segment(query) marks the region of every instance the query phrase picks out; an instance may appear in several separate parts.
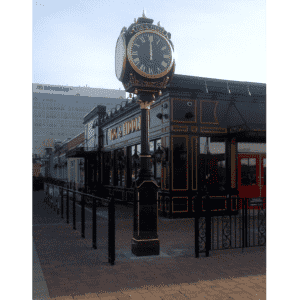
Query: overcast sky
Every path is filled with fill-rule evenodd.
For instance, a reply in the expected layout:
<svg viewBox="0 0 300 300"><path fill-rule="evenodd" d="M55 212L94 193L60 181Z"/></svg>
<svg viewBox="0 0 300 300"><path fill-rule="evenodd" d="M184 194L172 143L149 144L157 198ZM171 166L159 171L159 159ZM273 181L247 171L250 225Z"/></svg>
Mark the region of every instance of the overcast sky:
<svg viewBox="0 0 300 300"><path fill-rule="evenodd" d="M154 19L154 24L160 21L161 25L171 34L176 53L176 74L180 74L222 79L266 83L266 4L264 0L181 0L169 1L161 0L143 1L125 0L121 1L77 0L45 0L33 3L33 12L32 61L33 65L32 82L36 83L84 86L118 89L123 87L115 75L115 48L117 39L123 26L129 27L135 18L141 17L144 8L148 18Z"/></svg>

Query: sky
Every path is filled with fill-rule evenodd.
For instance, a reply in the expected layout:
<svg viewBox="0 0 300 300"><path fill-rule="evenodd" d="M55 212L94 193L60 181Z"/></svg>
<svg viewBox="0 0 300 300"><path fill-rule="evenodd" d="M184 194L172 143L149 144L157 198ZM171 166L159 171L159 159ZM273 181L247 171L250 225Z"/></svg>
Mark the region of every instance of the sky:
<svg viewBox="0 0 300 300"><path fill-rule="evenodd" d="M160 22L161 26L172 34L172 41L175 48L176 74L242 81L266 83L266 2L262 0L199 0L171 1L159 0L147 1L125 0L121 1L69 0L60 1L53 0L33 1L32 10L32 83L98 87L99 88L124 89L122 84L115 76L115 48L117 40L123 26L129 27L133 23L135 18L142 17L143 8L147 17L154 20L153 24Z"/></svg>

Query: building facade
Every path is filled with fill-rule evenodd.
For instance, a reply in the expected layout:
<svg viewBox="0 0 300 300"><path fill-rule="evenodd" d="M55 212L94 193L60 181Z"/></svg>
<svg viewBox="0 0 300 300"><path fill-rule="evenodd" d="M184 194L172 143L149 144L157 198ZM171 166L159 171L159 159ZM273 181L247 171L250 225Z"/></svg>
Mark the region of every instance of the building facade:
<svg viewBox="0 0 300 300"><path fill-rule="evenodd" d="M181 75L175 74L171 82L148 111L149 148L152 155L151 161L154 177L160 187L158 208L161 215L172 218L192 216L195 210L194 204L198 196L208 191L210 195L219 208L223 205L226 209L233 204L228 202L232 195L254 199L266 196L266 84L231 81ZM132 192L128 189L132 188L139 172L139 156L141 149L141 109L135 99L123 101L109 112L105 112L105 107L97 106L84 117L84 141L65 152L67 159L84 161L84 182L87 192L104 196L104 186L110 185L116 188L115 198L125 201L133 201ZM156 156L156 152L162 152L161 159Z"/></svg>
<svg viewBox="0 0 300 300"><path fill-rule="evenodd" d="M64 140L70 136L74 136L81 132L83 128L82 123L83 118L87 114L95 107L100 104L105 105L109 110L126 98L126 94L124 90L118 90L83 87L64 86L34 83L32 85L33 111L33 153L40 154L46 145L42 143L46 140L52 142L57 139Z"/></svg>

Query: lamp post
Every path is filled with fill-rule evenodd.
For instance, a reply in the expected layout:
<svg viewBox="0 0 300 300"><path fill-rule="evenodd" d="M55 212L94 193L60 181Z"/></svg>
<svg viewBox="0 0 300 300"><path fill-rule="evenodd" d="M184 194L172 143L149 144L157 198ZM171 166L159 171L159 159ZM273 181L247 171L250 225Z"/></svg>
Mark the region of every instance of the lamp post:
<svg viewBox="0 0 300 300"><path fill-rule="evenodd" d="M141 109L141 143L140 164L140 169L137 180L135 182L136 201L134 203L134 229L132 241L132 253L137 256L142 256L159 255L160 251L160 245L157 233L157 209L158 189L159 187L153 176L151 168L151 156L149 151L148 136L148 127L147 112L150 108L150 106L154 101L152 94L145 92L140 92L137 99ZM136 158L137 154L135 153L134 157Z"/></svg>
<svg viewBox="0 0 300 300"><path fill-rule="evenodd" d="M117 78L121 81L127 93L133 93L137 96L131 100L131 106L137 101L140 106L141 112L141 152L139 156L140 160L140 170L135 185L134 218L134 232L132 240L132 253L138 256L149 255L159 255L159 242L157 232L157 216L158 209L157 204L159 187L153 176L151 168L151 156L149 151L148 136L148 127L147 113L156 96L162 96L162 92L171 81L175 71L174 46L171 40L171 34L159 25L152 24L154 20L146 17L143 11L143 15L132 23L129 28L123 27L117 42L115 60L115 69Z"/></svg>

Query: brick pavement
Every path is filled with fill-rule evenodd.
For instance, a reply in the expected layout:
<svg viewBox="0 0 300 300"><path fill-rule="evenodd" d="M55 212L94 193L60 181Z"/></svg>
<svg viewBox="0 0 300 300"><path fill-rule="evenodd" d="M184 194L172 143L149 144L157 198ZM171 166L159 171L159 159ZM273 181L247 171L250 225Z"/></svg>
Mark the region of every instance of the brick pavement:
<svg viewBox="0 0 300 300"><path fill-rule="evenodd" d="M194 258L193 220L175 221L159 221L159 236L162 254L158 257L142 258L131 257L130 249L130 242L132 235L132 221L128 219L117 219L116 250L116 265L110 266L107 261L107 219L98 218L97 250L91 248L91 219L87 215L87 239L82 239L79 231L76 231L42 201L43 192L34 192L33 219L33 240L38 258L33 264L39 263L42 271L39 275L46 283L48 290L48 295L44 293L44 299L266 299L266 254L264 248L257 248L242 250L213 251L209 257ZM35 292L34 299L43 299L39 293ZM39 283L39 279L34 278L34 287ZM76 228L80 230L79 222ZM77 220L80 221L80 213Z"/></svg>

